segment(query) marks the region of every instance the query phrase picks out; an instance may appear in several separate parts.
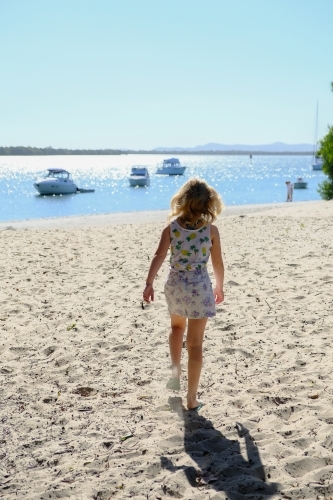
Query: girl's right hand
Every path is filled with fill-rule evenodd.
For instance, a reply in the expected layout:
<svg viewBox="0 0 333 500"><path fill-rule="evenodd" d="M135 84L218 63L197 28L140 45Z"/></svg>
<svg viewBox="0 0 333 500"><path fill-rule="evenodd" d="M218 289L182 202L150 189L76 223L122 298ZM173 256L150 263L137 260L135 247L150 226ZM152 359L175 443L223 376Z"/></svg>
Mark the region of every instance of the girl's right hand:
<svg viewBox="0 0 333 500"><path fill-rule="evenodd" d="M154 290L152 285L151 284L147 284L143 292L143 298L145 302L150 303L150 301L154 301Z"/></svg>
<svg viewBox="0 0 333 500"><path fill-rule="evenodd" d="M223 302L224 300L224 294L223 290L219 289L220 288L216 288L214 289L215 303L218 304L219 304Z"/></svg>

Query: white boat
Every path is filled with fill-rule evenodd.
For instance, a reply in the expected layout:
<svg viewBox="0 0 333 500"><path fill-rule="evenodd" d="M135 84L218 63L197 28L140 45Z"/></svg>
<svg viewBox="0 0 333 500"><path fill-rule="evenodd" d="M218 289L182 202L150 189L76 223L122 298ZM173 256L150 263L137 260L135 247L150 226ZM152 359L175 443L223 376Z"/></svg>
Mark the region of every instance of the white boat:
<svg viewBox="0 0 333 500"><path fill-rule="evenodd" d="M129 180L130 186L137 187L145 187L150 185L150 180L149 173L147 168L142 166L133 166L131 170L131 175L130 173Z"/></svg>
<svg viewBox="0 0 333 500"><path fill-rule="evenodd" d="M159 167L158 168L156 173L158 174L171 175L183 175L185 171L186 167L181 165L179 159L175 158L171 158L163 161L163 164Z"/></svg>
<svg viewBox="0 0 333 500"><path fill-rule="evenodd" d="M43 195L64 194L69 194L78 192L79 190L76 185L73 181L69 172L65 170L57 168L49 168L42 177L36 180L34 186L39 193Z"/></svg>
<svg viewBox="0 0 333 500"><path fill-rule="evenodd" d="M322 170L323 162L322 158L316 156L312 164L312 170Z"/></svg>
<svg viewBox="0 0 333 500"><path fill-rule="evenodd" d="M294 182L294 189L306 189L308 184L308 183L301 178L298 178L297 181Z"/></svg>
<svg viewBox="0 0 333 500"><path fill-rule="evenodd" d="M317 145L318 125L318 100L317 102L316 121L315 134L314 149L313 153L312 170L322 170L323 162L322 158L318 157L317 154Z"/></svg>

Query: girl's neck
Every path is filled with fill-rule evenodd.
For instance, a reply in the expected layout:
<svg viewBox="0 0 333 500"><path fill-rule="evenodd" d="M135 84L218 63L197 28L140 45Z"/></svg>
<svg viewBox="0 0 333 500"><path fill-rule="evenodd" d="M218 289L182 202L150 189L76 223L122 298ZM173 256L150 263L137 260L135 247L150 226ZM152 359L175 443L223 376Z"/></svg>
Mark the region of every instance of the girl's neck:
<svg viewBox="0 0 333 500"><path fill-rule="evenodd" d="M177 221L180 225L182 227L185 229L192 230L196 230L202 227L204 223L204 221L200 218L195 221L189 221L187 220L183 217L178 217Z"/></svg>

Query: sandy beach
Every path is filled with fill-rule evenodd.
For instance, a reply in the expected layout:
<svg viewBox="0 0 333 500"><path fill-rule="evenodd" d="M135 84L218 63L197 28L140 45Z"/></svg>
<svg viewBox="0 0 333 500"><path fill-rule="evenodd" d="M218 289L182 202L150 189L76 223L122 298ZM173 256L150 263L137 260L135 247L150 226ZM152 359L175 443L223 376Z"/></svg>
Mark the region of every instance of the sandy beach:
<svg viewBox="0 0 333 500"><path fill-rule="evenodd" d="M145 277L167 215L167 211L120 214L0 223L0 329L0 497L8 499L54 499L58 498L103 500L132 498L146 500L170 498L238 500L281 499L333 499L333 348L331 339L333 308L333 201L308 202L227 207L217 222L220 231L226 270L225 302L217 307L217 317L208 322L204 343L205 355L199 395L206 403L198 414L185 410L186 378L186 350L184 346L183 375L180 393L165 390L170 368L168 348L168 316L163 294L163 284L169 268L166 260L156 281L156 298L153 304L142 307L141 298Z"/></svg>

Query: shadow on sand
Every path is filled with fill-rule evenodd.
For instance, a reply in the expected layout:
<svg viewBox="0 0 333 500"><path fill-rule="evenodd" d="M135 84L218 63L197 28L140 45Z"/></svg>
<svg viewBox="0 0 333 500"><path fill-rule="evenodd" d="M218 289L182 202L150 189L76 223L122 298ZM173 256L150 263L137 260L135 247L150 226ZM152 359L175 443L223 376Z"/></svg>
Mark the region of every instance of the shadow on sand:
<svg viewBox="0 0 333 500"><path fill-rule="evenodd" d="M240 440L231 440L225 437L221 432L214 428L213 424L202 415L196 412L184 410L181 397L170 397L168 402L173 412L177 412L184 422L184 448L189 457L197 464L197 468L192 466L175 466L168 457L161 456L161 464L163 468L173 472L182 470L191 486L199 489L203 492L209 490L211 494L215 491L225 493L228 500L266 500L276 493L278 484L267 482L265 471L256 445L248 430L239 423L234 424L240 439L244 439L247 455L247 461L241 454ZM213 499L216 495L208 497Z"/></svg>

